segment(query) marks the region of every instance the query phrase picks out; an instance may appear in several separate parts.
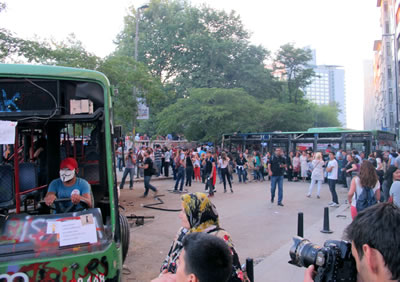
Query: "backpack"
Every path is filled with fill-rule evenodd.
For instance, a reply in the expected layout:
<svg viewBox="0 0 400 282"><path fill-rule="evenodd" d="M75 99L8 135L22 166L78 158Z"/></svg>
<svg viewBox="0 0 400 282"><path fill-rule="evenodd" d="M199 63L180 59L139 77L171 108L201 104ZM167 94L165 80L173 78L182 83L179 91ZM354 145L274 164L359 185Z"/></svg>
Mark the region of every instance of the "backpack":
<svg viewBox="0 0 400 282"><path fill-rule="evenodd" d="M376 204L377 202L375 198L374 192L373 189L372 189L368 187L363 187L361 193L357 200L357 192L356 195L356 206L357 212L360 212L365 209L371 206Z"/></svg>

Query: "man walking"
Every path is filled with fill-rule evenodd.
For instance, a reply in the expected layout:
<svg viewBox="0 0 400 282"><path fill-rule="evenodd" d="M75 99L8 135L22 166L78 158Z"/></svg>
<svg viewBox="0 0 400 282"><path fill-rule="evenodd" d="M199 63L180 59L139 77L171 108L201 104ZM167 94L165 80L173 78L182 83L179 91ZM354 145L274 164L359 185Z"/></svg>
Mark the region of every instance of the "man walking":
<svg viewBox="0 0 400 282"><path fill-rule="evenodd" d="M282 152L281 148L276 148L275 150L275 154L272 156L270 161L268 165L269 174L271 177L271 203L275 202L274 201L276 188L276 184L278 184L278 201L277 205L280 206L284 206L282 202L283 198L283 185L284 171L286 167L286 161L284 157L282 156Z"/></svg>
<svg viewBox="0 0 400 282"><path fill-rule="evenodd" d="M157 194L157 190L158 191L154 186L150 184L151 177L153 174L153 161L151 160L149 151L146 150L144 154L144 163L142 167L144 170L144 183L145 191L143 197L142 195L143 198L147 196L150 188L154 193L156 197Z"/></svg>
<svg viewBox="0 0 400 282"><path fill-rule="evenodd" d="M336 192L336 182L338 178L338 164L335 158L335 156L334 152L330 152L329 155L329 161L326 170L328 173L328 183L330 191L332 195L332 202L328 205L332 207L337 207L339 206L337 193Z"/></svg>

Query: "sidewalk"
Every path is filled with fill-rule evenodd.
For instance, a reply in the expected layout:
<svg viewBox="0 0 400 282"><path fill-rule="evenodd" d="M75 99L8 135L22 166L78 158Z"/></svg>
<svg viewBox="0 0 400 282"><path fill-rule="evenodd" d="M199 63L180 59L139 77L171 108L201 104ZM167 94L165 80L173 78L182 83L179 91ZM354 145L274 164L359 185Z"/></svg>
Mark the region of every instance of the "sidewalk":
<svg viewBox="0 0 400 282"><path fill-rule="evenodd" d="M280 282L284 281L289 282L296 282L303 281L305 268L301 268L288 264L290 258L289 251L293 244L292 240L285 244L280 248L257 264L254 269L256 282ZM344 229L351 223L351 219L348 204L344 204L337 208L330 208L330 213L329 217L330 225L330 230L335 231L331 234L325 234L320 232L323 226L323 209L321 209L321 220L316 223L304 231L304 237L313 243L322 246L327 239L341 240L342 238ZM304 214L304 222L307 222L307 214ZM295 237L297 234L293 234Z"/></svg>

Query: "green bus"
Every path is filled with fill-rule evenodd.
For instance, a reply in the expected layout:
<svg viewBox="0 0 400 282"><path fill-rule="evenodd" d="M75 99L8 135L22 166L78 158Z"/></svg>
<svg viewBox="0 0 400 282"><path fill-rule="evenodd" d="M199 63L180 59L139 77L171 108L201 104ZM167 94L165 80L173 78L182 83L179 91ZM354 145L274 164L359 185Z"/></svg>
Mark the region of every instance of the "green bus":
<svg viewBox="0 0 400 282"><path fill-rule="evenodd" d="M340 149L347 151L354 149L367 154L377 150L390 150L397 147L397 139L395 134L390 132L376 130L372 131L362 130L355 130L339 128L311 128L306 131L290 132L279 132L281 131L258 133L240 133L224 134L222 137L222 147L232 152L239 151L243 151L246 149L252 149L265 152L267 151L271 152L277 147L281 147L285 152L306 150L310 149L314 151L326 152L326 150L336 151Z"/></svg>
<svg viewBox="0 0 400 282"><path fill-rule="evenodd" d="M100 72L73 68L49 66L0 64L0 153L1 158L0 171L0 281L121 281L122 267L129 245L129 226L126 219L119 211L114 152L114 136L111 94L113 90L106 76ZM57 199L50 209L43 201L50 181L59 178L60 162L67 157L76 158L78 165L78 176L84 179L90 184L92 208L82 204L80 209L70 212L59 204L66 199Z"/></svg>

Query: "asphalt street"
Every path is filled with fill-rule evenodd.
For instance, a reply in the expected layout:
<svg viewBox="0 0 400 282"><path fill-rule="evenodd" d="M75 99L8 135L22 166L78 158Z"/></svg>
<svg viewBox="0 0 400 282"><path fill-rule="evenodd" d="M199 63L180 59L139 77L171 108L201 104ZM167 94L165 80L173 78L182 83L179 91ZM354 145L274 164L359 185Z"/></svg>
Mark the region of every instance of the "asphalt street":
<svg viewBox="0 0 400 282"><path fill-rule="evenodd" d="M255 263L255 281L269 282L278 281L302 281L304 269L289 265L289 250L292 244L292 238L297 232L297 212L304 212L304 237L322 246L326 239L341 239L344 228L351 222L350 210L345 202L347 191L342 185L336 185L340 204L339 208L330 208L330 224L333 234L325 234L321 233L324 209L331 200L328 184L323 184L320 200L316 198L315 191L311 198L305 197L310 183L284 181L284 208L270 202L270 181L256 182L245 184L238 184L236 177L233 185L234 193L223 193L223 184L216 184L217 192L212 201L216 205L220 218L221 227L230 233L242 264L248 258L253 258ZM177 212L156 210L143 207L145 205L159 202L152 197L140 198L144 191L143 182L135 182L133 190L129 190L128 185L121 192L120 200L127 216L154 216L154 219L144 219L144 225L136 225L136 220L131 218L131 240L128 256L125 262L124 281L149 281L158 275L161 264L167 253L180 225ZM180 209L180 195L168 192L173 188L174 183L173 179L156 179L152 182L158 189L164 204L154 206L174 210ZM204 184L194 182L188 192L204 192Z"/></svg>

